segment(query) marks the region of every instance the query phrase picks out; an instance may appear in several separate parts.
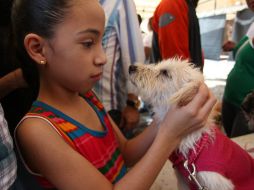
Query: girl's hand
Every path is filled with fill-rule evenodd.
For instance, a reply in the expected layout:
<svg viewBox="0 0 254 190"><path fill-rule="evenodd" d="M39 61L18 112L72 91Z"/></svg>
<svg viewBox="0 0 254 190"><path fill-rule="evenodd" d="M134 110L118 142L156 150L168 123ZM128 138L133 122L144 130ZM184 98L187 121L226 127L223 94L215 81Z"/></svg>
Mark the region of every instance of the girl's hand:
<svg viewBox="0 0 254 190"><path fill-rule="evenodd" d="M216 102L216 98L214 96L209 90L205 84L202 84L200 87L198 92L193 99L193 100L186 105L180 107L175 105L171 107L163 121L161 123L161 130L170 135L170 136L175 135L176 138L181 138L194 131L195 130L202 128L205 124L212 109Z"/></svg>

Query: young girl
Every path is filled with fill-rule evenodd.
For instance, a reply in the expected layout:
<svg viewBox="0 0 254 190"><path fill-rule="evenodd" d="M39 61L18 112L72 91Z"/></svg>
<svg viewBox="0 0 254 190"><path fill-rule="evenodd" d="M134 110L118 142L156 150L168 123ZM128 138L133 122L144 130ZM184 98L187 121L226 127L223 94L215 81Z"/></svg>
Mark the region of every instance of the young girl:
<svg viewBox="0 0 254 190"><path fill-rule="evenodd" d="M14 33L20 54L24 61L23 68L33 68L31 64L35 64L39 75L39 88L37 100L33 104L31 109L16 128L16 141L23 160L29 172L36 176L44 188L50 188L72 190L101 190L118 189L145 190L149 189L164 164L183 136L199 128L206 119L215 101L205 85L201 85L199 92L193 100L186 106L180 108L176 106L170 110L165 119L158 128L154 123L141 134L135 138L127 141L106 113L99 101L91 90L95 83L100 79L106 59L101 43L104 30L104 13L97 0L15 0L12 13ZM126 172L126 166L133 166L130 170ZM78 93L85 90L84 96Z"/></svg>

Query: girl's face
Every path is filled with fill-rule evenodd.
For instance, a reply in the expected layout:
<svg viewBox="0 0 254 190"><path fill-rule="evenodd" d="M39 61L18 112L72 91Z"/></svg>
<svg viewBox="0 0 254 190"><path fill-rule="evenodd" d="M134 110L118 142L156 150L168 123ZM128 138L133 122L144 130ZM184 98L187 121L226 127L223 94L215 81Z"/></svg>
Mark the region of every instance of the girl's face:
<svg viewBox="0 0 254 190"><path fill-rule="evenodd" d="M102 37L104 32L105 16L103 10L97 1L93 0L74 0L75 4L70 10L70 11L65 17L64 21L55 28L55 33L54 37L46 42L47 43L45 53L47 64L44 71L42 71L44 80L48 80L49 83L53 83L57 85L72 91L83 91L91 89L96 82L101 78L103 66L106 62L106 57L103 50L102 43Z"/></svg>
<svg viewBox="0 0 254 190"><path fill-rule="evenodd" d="M254 11L254 0L246 0L246 2L250 10Z"/></svg>

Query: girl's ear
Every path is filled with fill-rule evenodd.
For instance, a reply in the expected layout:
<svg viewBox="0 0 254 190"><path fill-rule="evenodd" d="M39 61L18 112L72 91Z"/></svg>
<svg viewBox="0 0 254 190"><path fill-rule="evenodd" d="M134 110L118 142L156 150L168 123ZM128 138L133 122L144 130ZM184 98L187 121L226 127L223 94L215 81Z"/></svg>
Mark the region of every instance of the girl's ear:
<svg viewBox="0 0 254 190"><path fill-rule="evenodd" d="M30 33L26 35L24 41L24 45L29 55L33 60L39 64L42 64L42 62L46 62L47 60L46 61L44 50L45 52L45 40L41 37L39 35L32 33Z"/></svg>

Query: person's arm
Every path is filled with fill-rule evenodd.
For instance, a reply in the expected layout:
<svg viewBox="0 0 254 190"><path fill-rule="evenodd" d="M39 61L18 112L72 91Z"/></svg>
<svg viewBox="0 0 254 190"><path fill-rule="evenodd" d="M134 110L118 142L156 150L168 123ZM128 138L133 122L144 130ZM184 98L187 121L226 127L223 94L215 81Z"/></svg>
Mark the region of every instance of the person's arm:
<svg viewBox="0 0 254 190"><path fill-rule="evenodd" d="M22 70L19 68L7 74L1 78L0 79L0 99L4 97L10 93L11 92L19 88L22 88L27 86L27 85L23 77Z"/></svg>
<svg viewBox="0 0 254 190"><path fill-rule="evenodd" d="M175 106L169 111L164 120L160 125L159 130L153 123L153 126L147 128L145 131L135 138L128 141L124 140L121 135L118 135L122 151L127 164L135 164L123 179L118 183L130 183L139 189L149 189L171 153L175 149L182 138L193 131L202 127L206 121L210 112L216 101L214 97L210 94L205 85L202 85L198 93L188 105L181 107Z"/></svg>
<svg viewBox="0 0 254 190"><path fill-rule="evenodd" d="M189 44L189 38L188 7L185 1L166 1L161 3L159 8L155 11L154 17L153 26L157 34L161 57L164 59L175 57L180 57L183 59L190 59Z"/></svg>
<svg viewBox="0 0 254 190"><path fill-rule="evenodd" d="M71 189L80 190L89 190L93 189L108 190L145 190L149 189L171 153L176 147L183 136L201 127L208 116L211 109L215 102L215 98L211 97L207 88L203 85L199 92L189 104L180 108L176 106L169 111L164 121L160 124L160 128L152 127L147 130L133 140L127 141L116 127L115 129L123 155L127 162L135 164L125 176L115 184L111 184L92 164L70 146L45 122L34 118L25 120L19 127L17 131L17 138L22 152L25 159L29 165L34 171L39 173L46 177L58 190L67 190Z"/></svg>
<svg viewBox="0 0 254 190"><path fill-rule="evenodd" d="M145 190L149 189L167 159L168 155L176 145L177 141L174 142L172 138L162 131L156 139L144 158L143 158L120 180L116 184L112 184L91 163L69 145L46 123L42 121L38 122L38 119L27 119L19 127L17 133L18 140L22 154L32 170L43 175L59 190L68 190L72 189L79 190L89 190L93 189L106 190Z"/></svg>
<svg viewBox="0 0 254 190"><path fill-rule="evenodd" d="M209 114L211 109L215 103L215 99L213 95L208 91L206 86L203 84L200 88L199 92L190 103L185 106L181 107L176 106L170 110L164 120L160 125L160 130L163 126L170 127L171 133L175 135L176 138L182 137L186 135L190 131L194 130L201 126L206 120ZM157 131L158 124L152 123L151 127L147 127L143 133L132 139L127 141L118 133L120 144L122 144L122 150L125 160L130 164L136 163L144 154L147 150L147 149L152 143Z"/></svg>

